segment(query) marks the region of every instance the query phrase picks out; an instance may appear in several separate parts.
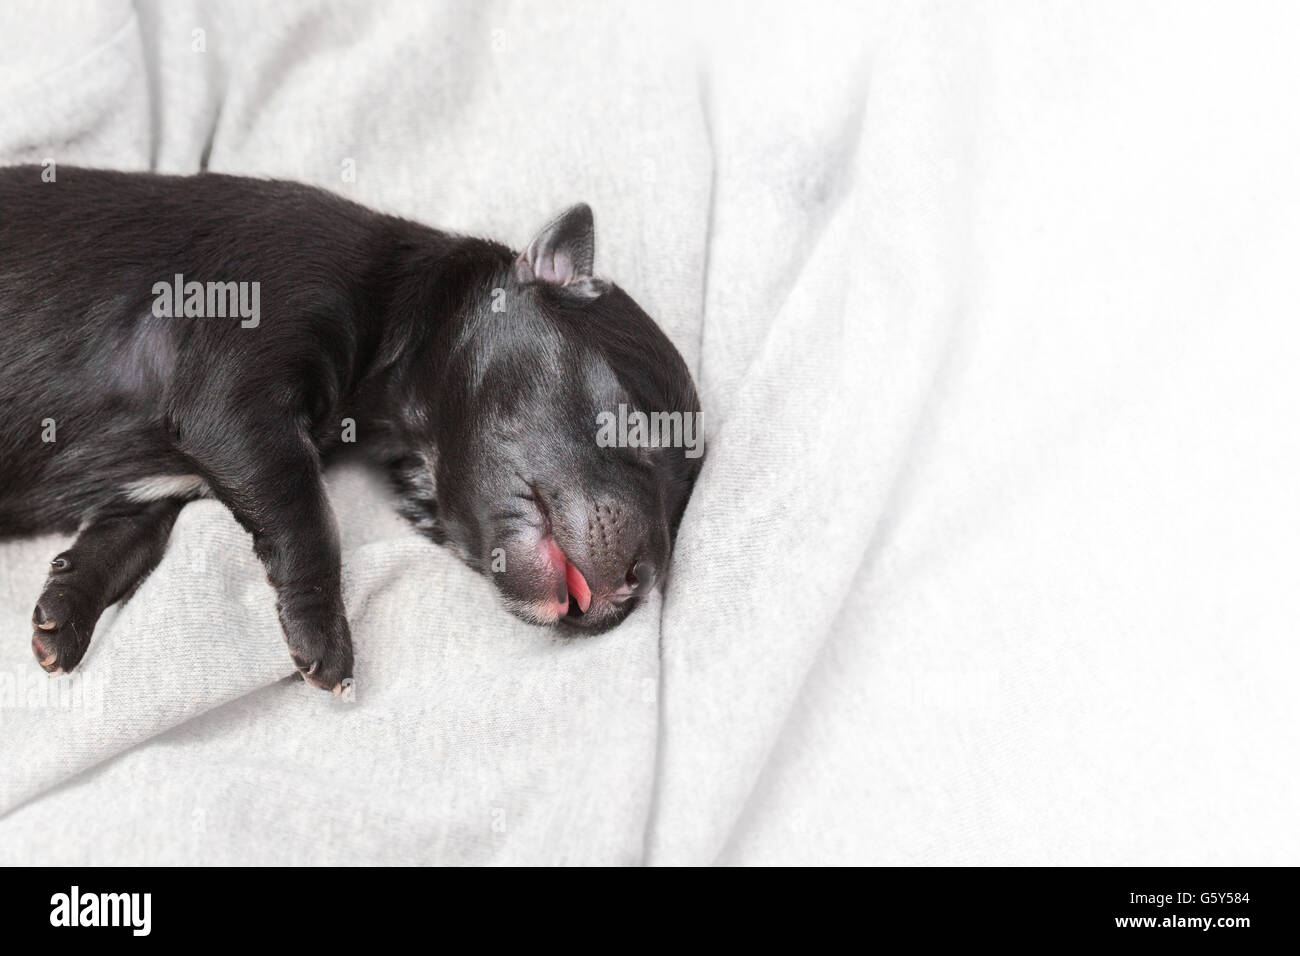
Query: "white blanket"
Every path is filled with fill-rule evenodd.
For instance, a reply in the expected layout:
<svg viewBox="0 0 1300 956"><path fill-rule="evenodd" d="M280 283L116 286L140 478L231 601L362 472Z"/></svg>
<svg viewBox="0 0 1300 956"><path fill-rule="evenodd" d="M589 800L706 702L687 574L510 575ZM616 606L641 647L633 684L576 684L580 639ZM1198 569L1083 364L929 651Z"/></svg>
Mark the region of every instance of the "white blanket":
<svg viewBox="0 0 1300 956"><path fill-rule="evenodd" d="M698 374L711 450L679 539L669 592L608 635L571 643L509 617L486 582L402 524L376 474L341 468L329 480L343 532L345 597L356 643L358 702L347 706L293 680L266 583L245 534L214 501L184 509L163 562L129 603L108 612L78 673L48 680L31 658L29 615L58 538L0 545L0 863L1294 863L1300 850L1296 673L1300 340L1293 287L1300 236L1300 113L1294 105L1297 16L1287 5L861 4L356 3L22 2L0 5L0 159L188 172L202 169L299 179L411 219L522 244L555 210L582 198L597 210L597 264L659 319Z"/></svg>

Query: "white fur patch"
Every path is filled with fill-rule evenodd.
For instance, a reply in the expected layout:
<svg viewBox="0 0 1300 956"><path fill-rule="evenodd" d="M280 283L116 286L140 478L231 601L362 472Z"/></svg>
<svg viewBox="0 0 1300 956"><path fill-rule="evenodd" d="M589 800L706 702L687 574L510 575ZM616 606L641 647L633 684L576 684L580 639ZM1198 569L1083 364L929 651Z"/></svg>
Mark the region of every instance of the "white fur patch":
<svg viewBox="0 0 1300 956"><path fill-rule="evenodd" d="M173 498L189 498L207 495L209 491L206 481L197 475L160 475L141 479L128 483L123 489L127 498L132 501L143 502Z"/></svg>

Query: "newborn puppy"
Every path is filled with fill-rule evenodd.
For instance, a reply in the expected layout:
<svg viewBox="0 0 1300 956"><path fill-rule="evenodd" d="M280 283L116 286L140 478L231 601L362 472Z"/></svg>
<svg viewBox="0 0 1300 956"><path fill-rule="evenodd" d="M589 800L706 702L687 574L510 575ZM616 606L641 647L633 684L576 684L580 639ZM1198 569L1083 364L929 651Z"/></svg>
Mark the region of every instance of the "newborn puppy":
<svg viewBox="0 0 1300 956"><path fill-rule="evenodd" d="M309 682L337 693L352 675L353 651L341 596L339 537L321 481L322 462L352 444L391 472L407 519L495 582L510 610L532 623L598 630L620 622L664 577L674 536L701 463L697 394L683 359L655 323L617 286L593 275L594 225L589 207L576 205L548 225L521 255L491 241L454 235L377 213L307 185L210 174L181 177L60 168L53 183L30 165L0 171L0 537L79 529L71 549L55 557L34 613L33 652L46 671L70 670L82 659L102 610L129 595L161 558L173 523L185 501L207 494L223 502L246 530L276 592L279 616L294 664Z"/></svg>

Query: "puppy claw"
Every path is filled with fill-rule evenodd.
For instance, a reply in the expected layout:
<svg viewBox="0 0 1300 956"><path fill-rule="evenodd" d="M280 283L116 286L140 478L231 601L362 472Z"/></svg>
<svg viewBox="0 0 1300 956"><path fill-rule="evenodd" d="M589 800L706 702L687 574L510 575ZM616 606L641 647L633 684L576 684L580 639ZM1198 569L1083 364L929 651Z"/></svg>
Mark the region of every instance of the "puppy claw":
<svg viewBox="0 0 1300 956"><path fill-rule="evenodd" d="M40 667L52 676L63 672L63 668L57 665L58 650L49 650L37 637L33 637L31 647Z"/></svg>
<svg viewBox="0 0 1300 956"><path fill-rule="evenodd" d="M351 643L345 619L340 615L333 619L304 627L296 622L286 625L286 638L290 646L290 655L304 681L337 697L343 695L346 690L344 682L350 679L353 667Z"/></svg>
<svg viewBox="0 0 1300 956"><path fill-rule="evenodd" d="M321 660L314 660L309 666L295 658L298 676L308 685L321 690L329 691L336 697L340 695L342 688L342 684L329 685L319 677L315 676L321 665Z"/></svg>
<svg viewBox="0 0 1300 956"><path fill-rule="evenodd" d="M48 579L32 613L32 650L38 664L50 674L74 670L82 659L103 606L96 587L88 586L83 575L71 570L73 561L65 554L59 554L51 563L56 575L61 567L71 573L57 580L53 575Z"/></svg>

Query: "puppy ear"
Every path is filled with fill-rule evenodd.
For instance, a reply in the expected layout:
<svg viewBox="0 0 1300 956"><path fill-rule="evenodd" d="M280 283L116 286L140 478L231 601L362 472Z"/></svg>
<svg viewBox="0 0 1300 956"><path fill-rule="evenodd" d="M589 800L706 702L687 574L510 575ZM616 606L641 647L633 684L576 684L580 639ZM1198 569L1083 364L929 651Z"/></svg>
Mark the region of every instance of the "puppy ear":
<svg viewBox="0 0 1300 956"><path fill-rule="evenodd" d="M594 260L594 224L592 211L586 203L579 203L567 209L542 229L516 261L514 271L516 280L522 283L537 281L560 286L585 286L592 277Z"/></svg>

